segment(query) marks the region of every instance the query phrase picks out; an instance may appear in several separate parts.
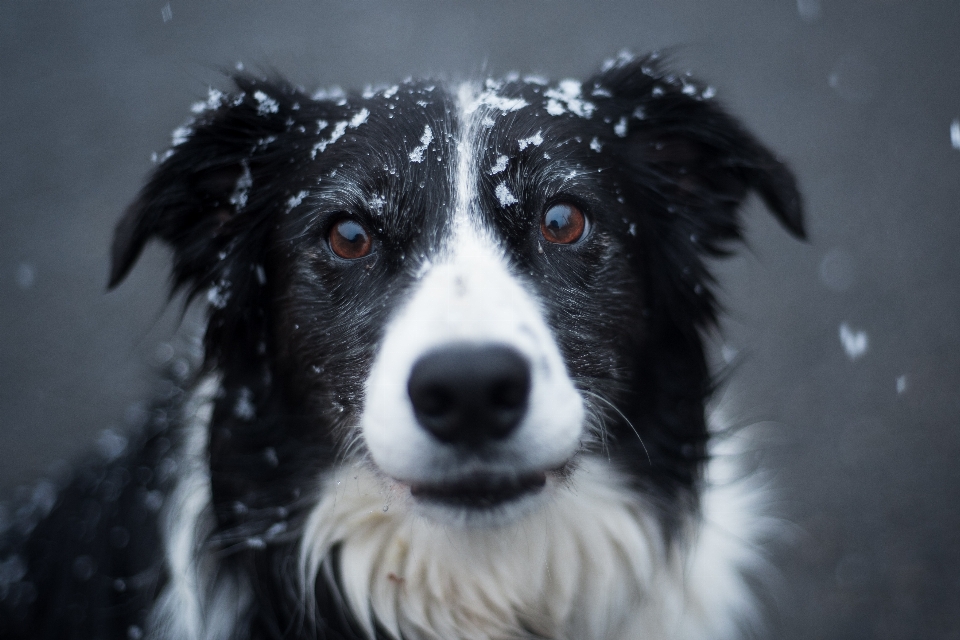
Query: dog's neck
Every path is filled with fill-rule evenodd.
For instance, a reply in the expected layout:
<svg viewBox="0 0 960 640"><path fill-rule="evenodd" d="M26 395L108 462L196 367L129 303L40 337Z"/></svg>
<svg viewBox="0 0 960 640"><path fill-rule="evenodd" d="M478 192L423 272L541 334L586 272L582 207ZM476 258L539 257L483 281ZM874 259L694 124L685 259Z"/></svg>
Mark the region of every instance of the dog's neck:
<svg viewBox="0 0 960 640"><path fill-rule="evenodd" d="M372 639L377 626L397 638L413 640L512 640L532 638L591 640L630 640L638 638L697 638L736 626L732 615L748 594L739 571L751 554L748 512L717 513L717 501L748 508L750 499L741 486L716 487L726 496L706 494L704 508L716 521L706 525L697 516L678 539L667 543L661 526L650 514L655 513L607 464L589 458L576 472L575 483L548 488L553 493L545 507L507 524L467 528L437 524L419 515L406 490L385 483L363 466L346 466L325 480L322 498L308 519L301 545L302 584L313 585L318 574L338 575L346 602ZM322 571L334 556L340 562L334 571Z"/></svg>

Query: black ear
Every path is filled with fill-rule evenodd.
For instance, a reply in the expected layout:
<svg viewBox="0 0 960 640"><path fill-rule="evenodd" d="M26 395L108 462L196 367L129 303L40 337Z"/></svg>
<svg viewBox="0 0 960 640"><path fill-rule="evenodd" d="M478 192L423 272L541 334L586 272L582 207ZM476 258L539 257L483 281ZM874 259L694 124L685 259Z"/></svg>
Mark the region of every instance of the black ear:
<svg viewBox="0 0 960 640"><path fill-rule="evenodd" d="M289 114L306 98L284 83L263 81L238 75L234 79L238 93L227 96L212 90L208 102L195 105L196 119L174 132L174 146L167 152L138 196L117 225L113 242L109 289L117 286L131 269L148 241L159 238L173 249L173 288L189 287L191 295L218 282L231 258L254 243L270 208L257 201L256 189L258 178L272 161L271 143L290 132L293 121Z"/></svg>
<svg viewBox="0 0 960 640"><path fill-rule="evenodd" d="M713 89L699 84L689 77L664 72L655 55L642 58L624 56L613 62L586 84L586 91L603 97L597 103L602 115L614 128L628 170L635 175L631 182L645 184L649 191L639 196L653 199L660 207L684 218L690 234L698 239L702 249L710 253L724 253L724 242L741 237L737 209L749 192L756 192L781 224L795 236L805 238L802 202L793 173L713 99Z"/></svg>

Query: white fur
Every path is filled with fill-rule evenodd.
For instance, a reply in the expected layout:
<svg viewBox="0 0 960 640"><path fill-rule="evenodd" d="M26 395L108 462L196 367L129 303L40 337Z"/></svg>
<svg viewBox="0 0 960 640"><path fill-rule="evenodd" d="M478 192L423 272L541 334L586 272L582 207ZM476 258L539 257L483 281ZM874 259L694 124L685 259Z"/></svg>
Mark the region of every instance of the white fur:
<svg viewBox="0 0 960 640"><path fill-rule="evenodd" d="M486 112L469 100L469 88L461 90L464 118L454 178L455 201L449 238L407 303L387 325L384 338L366 384L365 403L360 423L364 441L378 468L391 477L408 483L450 481L471 472L451 448L443 446L418 425L407 391L407 380L416 361L430 350L458 342L507 345L522 353L531 364L531 390L527 412L518 429L497 448L498 467L486 466L482 470L512 473L546 470L560 466L579 448L584 424L584 405L568 374L562 357L535 298L509 269L502 251L484 228L476 211L476 182L478 170L474 163L474 121Z"/></svg>
<svg viewBox="0 0 960 640"><path fill-rule="evenodd" d="M387 483L363 466L345 467L325 479L318 503L307 520L301 541L300 568L305 600L310 602L315 577L322 572L334 544L342 543L340 571L346 599L372 639L374 618L391 634L411 640L513 640L529 637L524 628L556 640L702 640L731 638L754 610L753 598L742 574L761 569L763 558L757 546L775 521L764 516L764 493L755 480L743 478L737 463L750 441L742 435L718 441L707 469L700 516L692 516L681 542L668 549L648 504L625 486L625 479L600 458L586 461L567 484L547 483L547 505L530 515L494 527L451 529L418 516L405 487ZM218 571L217 561L202 546L212 528L209 477L205 453L215 380L206 380L188 407L190 427L181 460L181 480L164 511L166 562L171 577L149 618L149 637L158 639L221 640L237 637L251 601L250 587Z"/></svg>
<svg viewBox="0 0 960 640"><path fill-rule="evenodd" d="M209 377L202 382L185 408L186 436L178 463L180 478L164 509L162 516L165 562L169 580L151 612L148 621L148 637L157 640L235 640L235 632L251 601L250 590L235 577L220 573L216 560L204 546L215 525L211 507L211 492L207 450L213 397L218 387L216 377Z"/></svg>
<svg viewBox="0 0 960 640"><path fill-rule="evenodd" d="M758 568L757 540L765 533L765 520L757 515L762 492L753 484L737 478L735 458L722 452L710 464L701 515L691 517L679 543L667 547L651 508L604 459L588 459L568 483L547 485L548 502L532 514L496 526L453 528L420 517L404 487L387 483L363 466L347 467L327 478L318 504L307 521L302 542L301 570L308 601L312 596L311 584L324 568L333 544L341 543L340 572L346 599L371 638L374 619L396 638L411 640L514 640L531 637L529 631L556 640L718 639L731 637L754 604L742 572Z"/></svg>

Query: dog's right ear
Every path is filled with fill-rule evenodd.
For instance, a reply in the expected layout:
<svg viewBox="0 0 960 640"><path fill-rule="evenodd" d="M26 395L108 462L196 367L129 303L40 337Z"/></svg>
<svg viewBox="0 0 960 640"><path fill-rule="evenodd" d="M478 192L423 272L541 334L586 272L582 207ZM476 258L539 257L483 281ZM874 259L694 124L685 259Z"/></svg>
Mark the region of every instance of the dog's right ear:
<svg viewBox="0 0 960 640"><path fill-rule="evenodd" d="M148 242L155 237L173 248L172 289L189 288L190 295L217 284L230 260L256 240L256 231L272 208L257 201L255 186L258 178L271 162L270 145L279 137L290 134L294 114L308 98L287 84L259 80L246 76L235 76L234 81L240 91L230 96L212 90L208 102L195 105L196 119L174 132L172 148L167 152L134 202L126 211L116 228L112 248L112 262L108 287L113 288L124 279Z"/></svg>

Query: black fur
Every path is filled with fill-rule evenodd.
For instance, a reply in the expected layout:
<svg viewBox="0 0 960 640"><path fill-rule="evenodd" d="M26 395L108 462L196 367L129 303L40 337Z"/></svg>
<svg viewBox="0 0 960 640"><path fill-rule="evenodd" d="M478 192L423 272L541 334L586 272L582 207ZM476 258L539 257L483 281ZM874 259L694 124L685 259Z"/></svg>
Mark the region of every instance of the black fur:
<svg viewBox="0 0 960 640"><path fill-rule="evenodd" d="M318 580L317 631L298 600L293 577L298 533L313 503L315 480L341 456L362 405L363 383L387 319L415 283L418 266L438 248L453 198L451 173L459 124L451 93L441 85L409 81L393 95L312 97L285 82L238 75L235 90L195 117L188 137L161 162L116 229L110 287L121 283L148 241L159 238L173 249L172 288L211 300L203 364L197 376L216 371L222 380L210 428L209 463L216 529L207 542L225 572L244 577L254 593L248 621L250 639L315 637L359 640L362 636L331 578ZM500 117L475 151L480 167L492 166L500 152L515 156L505 173L481 181L482 211L509 251L516 274L542 299L571 376L582 391L604 399L608 451L614 463L628 470L638 490L655 499L668 537L681 514L695 508L708 437L703 406L712 388L701 335L716 322L717 308L705 259L725 255L742 235L737 209L749 192L757 192L785 228L802 238L801 199L790 171L688 77L669 74L649 57L618 61L583 84L583 98L596 108L590 117L547 115L543 84L510 79L497 89L502 97L523 98L529 105ZM169 495L173 480L157 473L179 436L170 421L177 398L159 407L145 435L119 460L87 467L60 493L51 512L35 523L8 531L0 562L22 562L0 576L0 634L5 638L135 638L165 580L156 511L147 508L146 491ZM539 213L559 197L575 202L591 218L591 236L576 247L543 246L538 240ZM331 255L323 240L334 217L345 212L367 223L380 247L374 255L350 263ZM427 126L435 133L430 161L411 163L407 154ZM368 119L322 150L338 123L349 122L365 109ZM501 206L493 190L505 178L519 202ZM539 133L545 142L516 153L517 140ZM112 544L116 526L130 531L127 545Z"/></svg>

